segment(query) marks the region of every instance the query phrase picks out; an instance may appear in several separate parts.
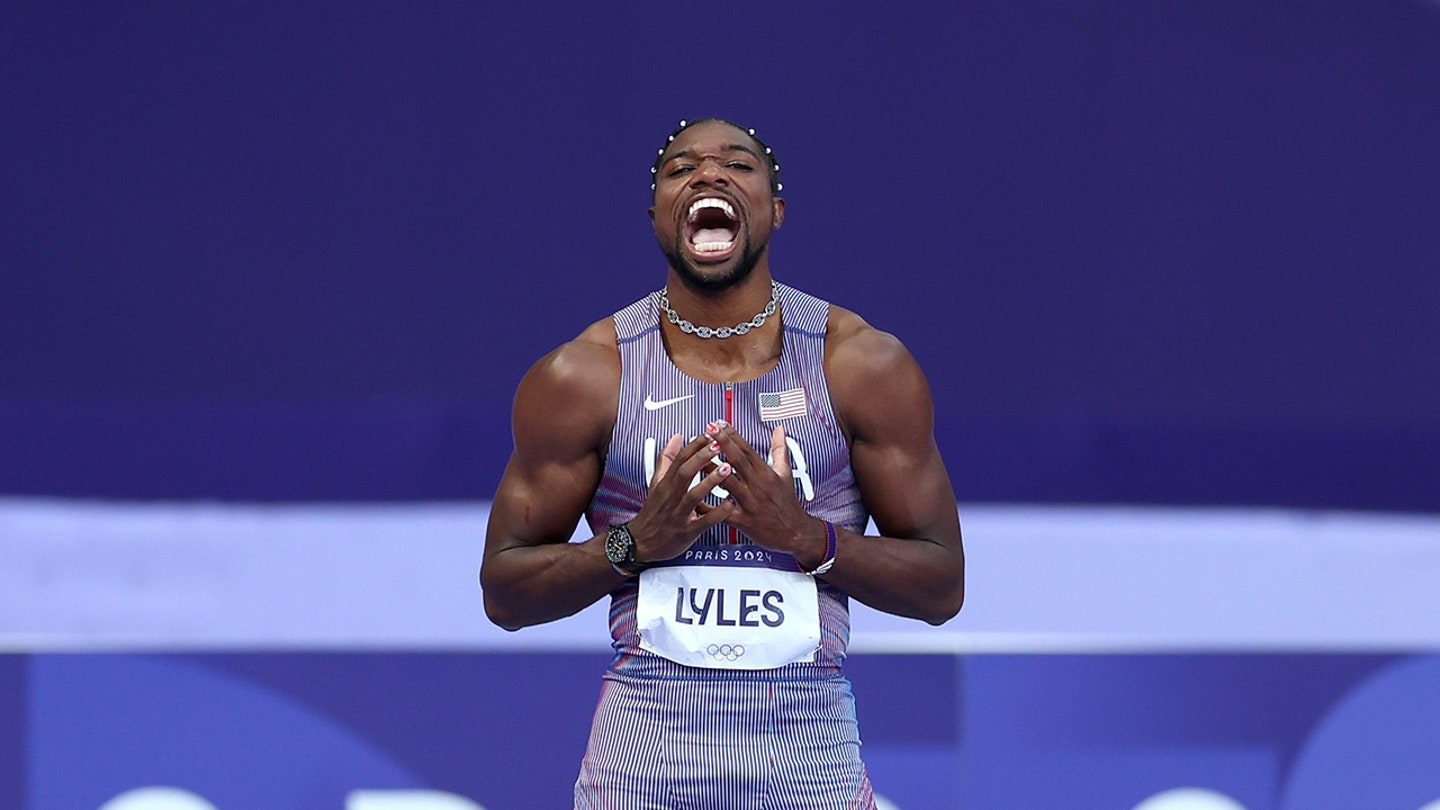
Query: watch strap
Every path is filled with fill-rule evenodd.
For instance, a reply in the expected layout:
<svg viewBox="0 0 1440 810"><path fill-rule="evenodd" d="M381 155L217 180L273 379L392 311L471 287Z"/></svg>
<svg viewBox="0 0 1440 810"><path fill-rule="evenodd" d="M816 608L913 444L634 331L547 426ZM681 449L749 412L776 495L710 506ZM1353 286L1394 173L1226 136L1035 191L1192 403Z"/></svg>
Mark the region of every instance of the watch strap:
<svg viewBox="0 0 1440 810"><path fill-rule="evenodd" d="M614 570L623 576L630 577L637 576L647 566L636 561L634 556L635 546L634 538L628 527L628 521L611 527L607 531L605 549L607 558Z"/></svg>

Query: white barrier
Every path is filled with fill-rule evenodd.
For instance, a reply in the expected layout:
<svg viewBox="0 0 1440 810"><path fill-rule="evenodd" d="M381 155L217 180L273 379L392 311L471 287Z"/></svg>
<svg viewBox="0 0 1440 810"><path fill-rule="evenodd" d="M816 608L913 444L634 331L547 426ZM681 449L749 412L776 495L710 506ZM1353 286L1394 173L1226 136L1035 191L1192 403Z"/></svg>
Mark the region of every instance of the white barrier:
<svg viewBox="0 0 1440 810"><path fill-rule="evenodd" d="M605 649L608 643L603 603L564 621L511 634L492 626L483 615L477 576L488 509L485 503L369 505L301 504L127 503L0 497L0 650L21 651L80 649ZM853 648L858 652L1161 652L1229 650L1351 651L1440 649L1440 516L1300 512L1283 510L960 505L968 562L966 609L940 629L855 606Z"/></svg>

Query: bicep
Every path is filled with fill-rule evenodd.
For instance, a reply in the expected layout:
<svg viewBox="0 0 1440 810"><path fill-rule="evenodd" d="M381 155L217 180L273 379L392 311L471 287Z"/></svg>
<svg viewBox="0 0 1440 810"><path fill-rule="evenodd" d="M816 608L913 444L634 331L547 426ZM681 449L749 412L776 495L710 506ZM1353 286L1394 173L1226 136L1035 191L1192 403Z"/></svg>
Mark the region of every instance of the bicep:
<svg viewBox="0 0 1440 810"><path fill-rule="evenodd" d="M494 499L487 532L486 557L512 547L568 541L599 483L605 447L608 443L618 395L618 368L613 368L607 353L591 345L572 343L539 361L522 382L516 394L513 412L514 449Z"/></svg>
<svg viewBox="0 0 1440 810"><path fill-rule="evenodd" d="M565 542L570 539L597 485L600 472L598 456L582 454L570 459L528 460L519 449L510 459L492 504L487 532L486 556L513 547Z"/></svg>
<svg viewBox="0 0 1440 810"><path fill-rule="evenodd" d="M886 536L929 539L946 545L959 542L959 524L953 489L935 438L933 406L926 377L907 350L889 335L879 335L865 353L866 359L844 372L844 412L851 439L851 459L858 486L878 529Z"/></svg>
<svg viewBox="0 0 1440 810"><path fill-rule="evenodd" d="M959 539L958 516L952 487L938 448L932 439L913 444L880 439L857 441L852 448L852 465L862 497L877 527L884 536L926 539L946 544Z"/></svg>

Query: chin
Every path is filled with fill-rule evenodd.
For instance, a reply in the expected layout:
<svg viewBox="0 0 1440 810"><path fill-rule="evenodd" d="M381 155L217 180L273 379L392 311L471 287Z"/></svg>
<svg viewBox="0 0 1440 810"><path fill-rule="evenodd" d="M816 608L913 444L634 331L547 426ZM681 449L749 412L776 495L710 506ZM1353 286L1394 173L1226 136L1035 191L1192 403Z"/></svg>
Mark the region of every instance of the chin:
<svg viewBox="0 0 1440 810"><path fill-rule="evenodd" d="M678 249L664 251L669 264L677 273L686 285L696 289L711 291L719 291L737 286L747 278L758 264L761 255L761 251L742 250L741 254L728 262L714 265L698 265Z"/></svg>

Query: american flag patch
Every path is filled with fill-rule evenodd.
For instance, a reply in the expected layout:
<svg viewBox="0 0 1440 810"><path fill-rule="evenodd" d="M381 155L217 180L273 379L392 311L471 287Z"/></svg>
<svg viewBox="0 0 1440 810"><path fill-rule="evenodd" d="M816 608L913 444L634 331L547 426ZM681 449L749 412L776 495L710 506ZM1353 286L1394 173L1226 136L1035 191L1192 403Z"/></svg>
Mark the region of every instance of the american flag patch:
<svg viewBox="0 0 1440 810"><path fill-rule="evenodd" d="M774 393L758 393L761 421L776 421L791 417L806 415L808 411L804 388L796 388Z"/></svg>

